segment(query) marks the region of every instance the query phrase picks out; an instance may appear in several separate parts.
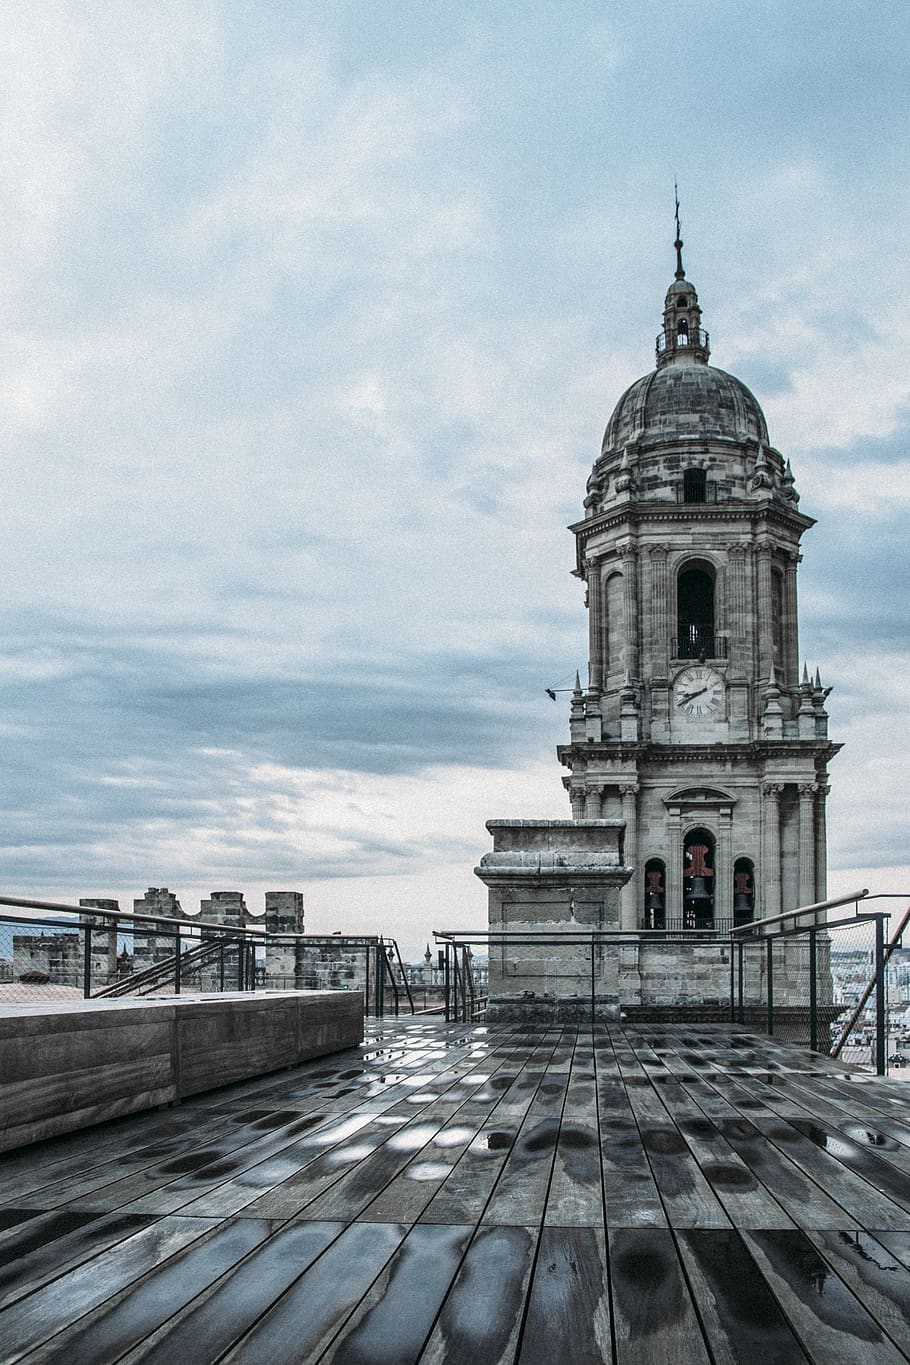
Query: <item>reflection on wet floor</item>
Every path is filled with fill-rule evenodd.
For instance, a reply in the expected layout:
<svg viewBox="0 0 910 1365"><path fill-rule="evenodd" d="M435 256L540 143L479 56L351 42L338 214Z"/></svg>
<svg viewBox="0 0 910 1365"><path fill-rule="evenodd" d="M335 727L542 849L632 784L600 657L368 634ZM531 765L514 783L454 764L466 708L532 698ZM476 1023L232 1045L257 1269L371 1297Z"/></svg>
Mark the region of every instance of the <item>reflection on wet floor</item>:
<svg viewBox="0 0 910 1365"><path fill-rule="evenodd" d="M826 1059L729 1026L478 1027L404 1018L375 1026L362 1049L199 1098L167 1113L142 1115L44 1144L0 1162L0 1358L81 1361L325 1361L436 1365L650 1360L779 1362L907 1360L910 1337L910 1120L901 1083L854 1076Z"/></svg>

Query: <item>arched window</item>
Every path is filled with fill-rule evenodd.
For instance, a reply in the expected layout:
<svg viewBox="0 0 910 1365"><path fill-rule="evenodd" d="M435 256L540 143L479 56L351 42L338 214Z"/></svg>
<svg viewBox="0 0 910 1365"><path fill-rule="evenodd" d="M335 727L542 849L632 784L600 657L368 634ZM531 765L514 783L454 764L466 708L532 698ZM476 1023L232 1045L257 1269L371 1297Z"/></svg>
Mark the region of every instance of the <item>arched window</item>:
<svg viewBox="0 0 910 1365"><path fill-rule="evenodd" d="M714 925L715 871L715 839L708 829L696 828L686 835L683 847L683 892L684 924L687 929L712 929Z"/></svg>
<svg viewBox="0 0 910 1365"><path fill-rule="evenodd" d="M734 926L751 922L754 918L755 890L754 868L750 859L740 858L734 863L733 882L733 904Z"/></svg>
<svg viewBox="0 0 910 1365"><path fill-rule="evenodd" d="M688 322L684 319L677 320L677 345L682 346L687 346L689 342Z"/></svg>
<svg viewBox="0 0 910 1365"><path fill-rule="evenodd" d="M705 503L707 499L707 482L705 470L698 468L692 468L684 471L683 480L683 498L685 503Z"/></svg>
<svg viewBox="0 0 910 1365"><path fill-rule="evenodd" d="M666 900L665 863L659 859L650 859L645 863L644 914L644 926L649 929L664 929L666 925Z"/></svg>
<svg viewBox="0 0 910 1365"><path fill-rule="evenodd" d="M690 568L680 573L677 582L678 658L716 657L714 583L712 575L702 569Z"/></svg>

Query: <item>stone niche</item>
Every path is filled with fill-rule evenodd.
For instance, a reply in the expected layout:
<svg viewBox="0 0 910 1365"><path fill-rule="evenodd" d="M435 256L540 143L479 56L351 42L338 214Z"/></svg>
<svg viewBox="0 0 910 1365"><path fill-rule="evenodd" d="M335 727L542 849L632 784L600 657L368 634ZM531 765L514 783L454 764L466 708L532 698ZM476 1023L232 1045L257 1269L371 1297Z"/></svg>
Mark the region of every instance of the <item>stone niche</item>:
<svg viewBox="0 0 910 1365"><path fill-rule="evenodd" d="M491 935L545 932L554 938L593 928L618 930L620 892L634 870L623 865L623 820L490 820L485 826L493 837L493 852L485 854L475 872L489 890L489 927ZM602 1021L619 1017L618 950L614 944L595 948L593 965L589 946L577 943L493 943L489 951L489 1001L487 1017L491 1022L589 1022L592 1014Z"/></svg>

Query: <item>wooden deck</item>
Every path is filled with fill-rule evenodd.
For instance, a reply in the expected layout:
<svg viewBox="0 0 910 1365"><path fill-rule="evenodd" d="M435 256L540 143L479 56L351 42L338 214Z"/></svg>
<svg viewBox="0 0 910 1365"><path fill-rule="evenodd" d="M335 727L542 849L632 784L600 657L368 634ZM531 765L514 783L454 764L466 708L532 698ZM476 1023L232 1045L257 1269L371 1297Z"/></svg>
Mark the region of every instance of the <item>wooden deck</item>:
<svg viewBox="0 0 910 1365"><path fill-rule="evenodd" d="M863 1365L910 1360L910 1104L908 1083L851 1075L825 1059L723 1026L576 1029L519 1030L401 1020L373 1031L364 1047L192 1100L176 1108L122 1120L10 1154L0 1160L0 1357L3 1361L235 1363L331 1362L360 1365L633 1362Z"/></svg>

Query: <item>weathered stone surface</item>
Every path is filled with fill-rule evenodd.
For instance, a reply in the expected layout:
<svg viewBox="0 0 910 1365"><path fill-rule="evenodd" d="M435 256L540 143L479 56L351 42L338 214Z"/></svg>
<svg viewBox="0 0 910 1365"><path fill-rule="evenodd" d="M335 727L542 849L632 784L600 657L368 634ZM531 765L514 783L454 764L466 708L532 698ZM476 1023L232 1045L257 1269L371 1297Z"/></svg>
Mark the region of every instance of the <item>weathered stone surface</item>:
<svg viewBox="0 0 910 1365"><path fill-rule="evenodd" d="M0 1151L151 1107L357 1045L363 1038L363 999L359 992L291 992L178 997L150 1000L0 1005Z"/></svg>

